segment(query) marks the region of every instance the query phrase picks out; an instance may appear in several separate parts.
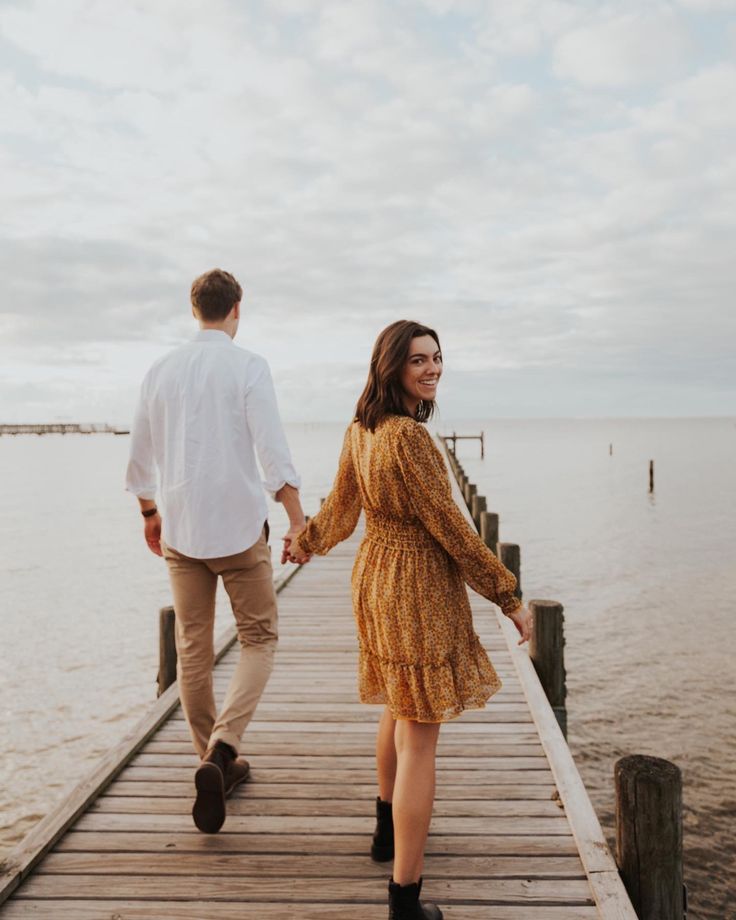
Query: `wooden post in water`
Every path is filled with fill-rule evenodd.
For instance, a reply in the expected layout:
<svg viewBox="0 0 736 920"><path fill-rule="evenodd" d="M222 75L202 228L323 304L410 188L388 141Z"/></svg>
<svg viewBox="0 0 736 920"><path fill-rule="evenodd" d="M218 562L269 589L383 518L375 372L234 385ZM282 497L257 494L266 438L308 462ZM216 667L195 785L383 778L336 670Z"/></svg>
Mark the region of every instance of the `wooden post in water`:
<svg viewBox="0 0 736 920"><path fill-rule="evenodd" d="M609 456L612 456L613 452L613 447L612 443L609 443Z"/></svg>
<svg viewBox="0 0 736 920"><path fill-rule="evenodd" d="M485 544L496 556L498 552L499 524L499 514L486 511L481 511L480 516L480 536Z"/></svg>
<svg viewBox="0 0 736 920"><path fill-rule="evenodd" d="M566 674L564 664L564 624L563 606L557 602L548 600L532 600L528 606L534 622L529 647L529 655L565 738L567 737L566 688Z"/></svg>
<svg viewBox="0 0 736 920"><path fill-rule="evenodd" d="M487 505L485 496L474 494L471 498L471 508L470 506L471 515L480 534L480 513L486 511Z"/></svg>
<svg viewBox="0 0 736 920"><path fill-rule="evenodd" d="M654 460L650 460L649 467L649 492L651 495L654 491Z"/></svg>
<svg viewBox="0 0 736 920"><path fill-rule="evenodd" d="M683 920L686 915L686 894L683 882L682 853L682 777L678 766L666 760L650 756L630 755L617 760L614 769L616 796L616 858L623 881L639 920Z"/></svg>
<svg viewBox="0 0 736 920"><path fill-rule="evenodd" d="M170 606L159 609L159 669L157 678L158 688L157 696L161 696L167 688L177 680L177 654L175 640L175 615L174 608Z"/></svg>
<svg viewBox="0 0 736 920"><path fill-rule="evenodd" d="M498 557L505 567L511 571L515 576L517 581L517 586L514 593L520 600L522 597L520 567L520 548L518 544L500 542L498 545Z"/></svg>
<svg viewBox="0 0 736 920"><path fill-rule="evenodd" d="M472 497L477 494L477 487L474 483L466 482L464 489L464 495L466 504L470 510L472 503Z"/></svg>

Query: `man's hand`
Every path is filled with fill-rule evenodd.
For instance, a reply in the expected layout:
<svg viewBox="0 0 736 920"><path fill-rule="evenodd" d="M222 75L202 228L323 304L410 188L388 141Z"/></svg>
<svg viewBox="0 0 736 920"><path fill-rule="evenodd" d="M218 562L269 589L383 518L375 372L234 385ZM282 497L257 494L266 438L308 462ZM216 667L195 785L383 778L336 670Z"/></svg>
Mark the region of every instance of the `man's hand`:
<svg viewBox="0 0 736 920"><path fill-rule="evenodd" d="M162 522L160 514L158 513L144 519L144 536L147 544L151 552L159 556L163 556L160 543L161 537L161 528Z"/></svg>
<svg viewBox="0 0 736 920"><path fill-rule="evenodd" d="M311 559L311 555L295 551L296 547L292 548L293 543L299 535L304 529L304 525L299 526L292 526L283 537L284 544L281 559L281 563L292 562L298 564L305 564Z"/></svg>
<svg viewBox="0 0 736 920"><path fill-rule="evenodd" d="M533 619L531 613L527 607L522 605L510 614L509 617L516 627L521 637L517 644L520 645L529 640L531 636L533 625Z"/></svg>

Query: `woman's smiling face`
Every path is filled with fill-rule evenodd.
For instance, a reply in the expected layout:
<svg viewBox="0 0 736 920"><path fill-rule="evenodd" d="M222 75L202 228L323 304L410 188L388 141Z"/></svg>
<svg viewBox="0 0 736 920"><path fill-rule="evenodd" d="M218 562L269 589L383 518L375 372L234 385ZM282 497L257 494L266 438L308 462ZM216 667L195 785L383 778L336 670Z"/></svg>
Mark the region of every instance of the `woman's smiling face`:
<svg viewBox="0 0 736 920"><path fill-rule="evenodd" d="M410 343L409 352L403 370L401 381L407 400L408 409L414 414L419 401L433 401L436 397L437 388L443 369L442 355L437 343L431 335L424 335L413 338Z"/></svg>

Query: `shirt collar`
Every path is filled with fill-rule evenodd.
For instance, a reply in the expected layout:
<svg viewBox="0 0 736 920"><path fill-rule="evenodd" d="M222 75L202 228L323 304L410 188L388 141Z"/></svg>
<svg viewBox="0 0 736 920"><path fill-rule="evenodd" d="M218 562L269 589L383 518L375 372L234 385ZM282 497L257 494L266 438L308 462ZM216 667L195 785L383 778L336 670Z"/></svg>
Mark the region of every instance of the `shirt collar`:
<svg viewBox="0 0 736 920"><path fill-rule="evenodd" d="M201 329L196 335L194 341L212 341L219 342L224 341L231 344L233 340L231 338L228 334L222 330L212 329Z"/></svg>

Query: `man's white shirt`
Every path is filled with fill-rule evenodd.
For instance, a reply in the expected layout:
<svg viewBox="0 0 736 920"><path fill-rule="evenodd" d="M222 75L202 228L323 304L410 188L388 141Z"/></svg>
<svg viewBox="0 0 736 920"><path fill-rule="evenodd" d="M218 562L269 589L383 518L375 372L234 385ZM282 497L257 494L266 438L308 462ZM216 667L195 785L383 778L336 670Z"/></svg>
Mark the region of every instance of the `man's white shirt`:
<svg viewBox="0 0 736 920"><path fill-rule="evenodd" d="M258 540L268 513L264 488L273 495L286 483L298 488L301 481L294 467L279 415L269 364L263 358L235 345L228 334L219 330L201 330L195 339L155 362L144 379L131 435L130 457L125 487L140 498L156 499L158 471L159 504L163 522L162 538L168 545L187 556L206 559L236 554L249 548ZM256 462L256 452L266 479L262 483Z"/></svg>

